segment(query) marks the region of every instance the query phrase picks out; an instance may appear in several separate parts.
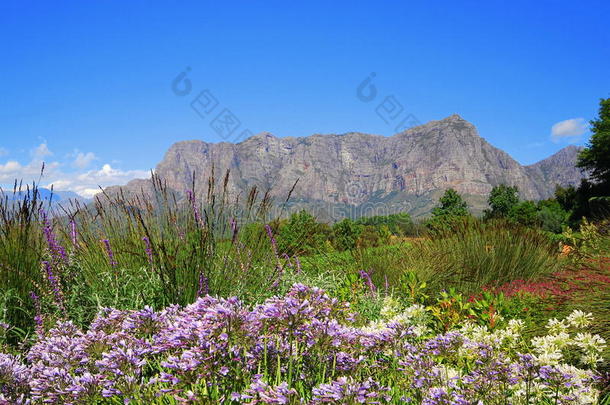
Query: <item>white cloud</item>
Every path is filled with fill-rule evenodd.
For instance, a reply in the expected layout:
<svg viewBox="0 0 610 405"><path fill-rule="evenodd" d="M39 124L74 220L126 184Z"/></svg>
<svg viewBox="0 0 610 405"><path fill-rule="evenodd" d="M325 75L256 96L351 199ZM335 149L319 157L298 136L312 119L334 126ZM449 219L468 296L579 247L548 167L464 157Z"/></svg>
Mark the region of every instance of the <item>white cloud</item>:
<svg viewBox="0 0 610 405"><path fill-rule="evenodd" d="M1 176L13 173L21 170L22 166L16 161L8 161L8 162L4 164L0 164L0 178L2 178Z"/></svg>
<svg viewBox="0 0 610 405"><path fill-rule="evenodd" d="M76 152L76 155L72 164L75 168L83 169L89 166L93 161L98 159L96 155L94 153L90 152L84 153L80 152Z"/></svg>
<svg viewBox="0 0 610 405"><path fill-rule="evenodd" d="M25 183L38 182L44 187L52 187L58 191L72 191L84 197L89 198L100 192L99 187L103 188L114 185L122 185L135 178L150 178L150 172L143 170L124 170L113 168L109 163L103 164L100 168L84 171L93 161L98 159L93 152L83 153L77 151L73 154L68 156L74 160L63 163L56 161L43 161L44 157L53 155L45 142L30 151L31 159L30 163L24 164L12 159L5 162L0 162L0 184L12 184L16 179L21 180ZM78 170L63 170L67 167L72 167ZM43 163L44 169L42 179L40 175Z"/></svg>
<svg viewBox="0 0 610 405"><path fill-rule="evenodd" d="M45 157L48 156L52 156L53 154L49 149L47 145L46 140L30 152L31 155L33 159L37 160L41 160Z"/></svg>
<svg viewBox="0 0 610 405"><path fill-rule="evenodd" d="M16 160L10 160L3 164L0 162L0 184L14 183L15 179L30 183L34 181L38 182L41 177L41 173L43 165L44 164L44 175L55 172L61 164L58 162L53 162L43 163L41 160L34 159L24 166Z"/></svg>
<svg viewBox="0 0 610 405"><path fill-rule="evenodd" d="M104 164L100 170L90 170L84 173L62 174L55 180L48 183L48 187L53 186L55 190L62 191L73 191L84 197L89 198L100 192L99 186L103 188L114 185L122 185L133 179L150 177L150 172L143 170L129 170L125 171L118 169L112 168L110 164Z"/></svg>
<svg viewBox="0 0 610 405"><path fill-rule="evenodd" d="M587 130L587 124L584 118L574 118L562 121L561 121L553 125L551 129L551 138L553 142L558 142L563 139L577 138L584 134Z"/></svg>

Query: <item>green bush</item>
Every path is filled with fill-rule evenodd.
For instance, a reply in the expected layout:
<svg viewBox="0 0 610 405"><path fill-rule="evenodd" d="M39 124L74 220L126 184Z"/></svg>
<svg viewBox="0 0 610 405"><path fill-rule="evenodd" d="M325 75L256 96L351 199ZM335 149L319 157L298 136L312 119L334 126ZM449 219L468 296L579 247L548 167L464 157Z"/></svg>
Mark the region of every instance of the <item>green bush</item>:
<svg viewBox="0 0 610 405"><path fill-rule="evenodd" d="M333 232L335 249L342 251L355 249L358 240L363 231L364 227L348 218L346 218L334 224L332 228Z"/></svg>

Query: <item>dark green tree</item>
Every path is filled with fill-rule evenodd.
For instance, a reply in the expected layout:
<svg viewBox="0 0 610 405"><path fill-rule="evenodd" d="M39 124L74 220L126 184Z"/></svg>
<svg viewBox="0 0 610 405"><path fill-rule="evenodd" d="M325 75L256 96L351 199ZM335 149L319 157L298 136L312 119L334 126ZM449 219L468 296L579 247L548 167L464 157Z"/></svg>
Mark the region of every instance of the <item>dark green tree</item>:
<svg viewBox="0 0 610 405"><path fill-rule="evenodd" d="M576 204L577 194L577 189L571 185L564 187L557 185L555 189L555 200L561 207L564 211L571 212Z"/></svg>
<svg viewBox="0 0 610 405"><path fill-rule="evenodd" d="M537 205L538 210L537 214L540 226L545 231L558 234L563 231L564 226L568 225L569 212L564 209L557 199L540 200Z"/></svg>
<svg viewBox="0 0 610 405"><path fill-rule="evenodd" d="M334 237L334 241L335 247L339 250L353 250L356 246L358 240L362 232L364 227L348 218L346 218L334 224L332 228Z"/></svg>
<svg viewBox="0 0 610 405"><path fill-rule="evenodd" d="M516 186L508 186L504 184L500 184L500 185L493 187L488 198L488 202L490 209L485 211L485 218L507 218L515 205L519 204L518 189Z"/></svg>
<svg viewBox="0 0 610 405"><path fill-rule="evenodd" d="M468 206L459 193L454 189L451 188L446 190L443 196L439 200L439 205L432 210L432 218L447 218L469 216Z"/></svg>
<svg viewBox="0 0 610 405"><path fill-rule="evenodd" d="M382 242L380 232L380 228L375 227L370 225L363 227L362 231L356 243L356 247L363 248L378 247Z"/></svg>
<svg viewBox="0 0 610 405"><path fill-rule="evenodd" d="M290 256L314 253L323 248L328 237L325 224L318 223L313 215L304 210L302 210L291 215L289 219L280 225L277 240L279 252Z"/></svg>
<svg viewBox="0 0 610 405"><path fill-rule="evenodd" d="M598 183L606 186L610 185L610 98L600 100L599 115L598 119L590 121L592 135L585 149L579 154L577 166L589 172L591 179Z"/></svg>
<svg viewBox="0 0 610 405"><path fill-rule="evenodd" d="M531 226L531 227L539 225L538 210L536 204L531 201L522 201L512 206L509 212L508 217L511 221L518 223L525 226Z"/></svg>
<svg viewBox="0 0 610 405"><path fill-rule="evenodd" d="M355 222L361 225L370 225L379 229L384 226L386 227L392 235L402 236L412 231L414 225L409 213L397 213L383 216L359 217Z"/></svg>

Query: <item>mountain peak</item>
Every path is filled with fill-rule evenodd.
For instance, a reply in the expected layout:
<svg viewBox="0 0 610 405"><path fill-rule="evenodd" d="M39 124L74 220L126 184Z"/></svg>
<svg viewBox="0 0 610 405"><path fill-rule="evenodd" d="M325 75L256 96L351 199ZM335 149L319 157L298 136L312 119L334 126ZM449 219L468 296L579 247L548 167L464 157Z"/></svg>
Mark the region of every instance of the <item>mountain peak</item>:
<svg viewBox="0 0 610 405"><path fill-rule="evenodd" d="M447 121L451 122L460 121L466 121L458 114L453 114L441 120L442 121Z"/></svg>
<svg viewBox="0 0 610 405"><path fill-rule="evenodd" d="M578 186L582 178L587 176L585 172L575 166L579 154L583 148L579 146L571 145L561 149L552 155L534 164L525 167L529 175L539 184L545 184L549 187L555 187L555 185L568 186L566 185ZM554 193L541 191L542 197L549 198Z"/></svg>

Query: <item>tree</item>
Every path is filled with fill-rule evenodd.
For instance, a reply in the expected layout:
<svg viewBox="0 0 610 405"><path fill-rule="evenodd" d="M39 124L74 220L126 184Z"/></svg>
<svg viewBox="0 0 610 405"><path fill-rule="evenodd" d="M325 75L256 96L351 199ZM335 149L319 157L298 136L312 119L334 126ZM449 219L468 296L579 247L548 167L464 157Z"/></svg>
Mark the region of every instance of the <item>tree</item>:
<svg viewBox="0 0 610 405"><path fill-rule="evenodd" d="M577 167L587 170L594 181L607 186L610 185L610 98L600 100L599 115L598 119L590 121L592 135L585 149L579 155L577 163Z"/></svg>
<svg viewBox="0 0 610 405"><path fill-rule="evenodd" d="M279 252L290 256L313 253L322 248L327 237L324 231L324 224L318 223L313 215L304 210L302 210L291 215L288 221L282 223L279 228L279 234L277 239Z"/></svg>
<svg viewBox="0 0 610 405"><path fill-rule="evenodd" d="M469 215L468 206L459 193L454 189L451 188L446 190L443 196L439 200L439 205L432 210L432 214L433 218L440 218L461 217Z"/></svg>
<svg viewBox="0 0 610 405"><path fill-rule="evenodd" d="M568 212L572 211L575 206L577 198L577 190L574 186L570 185L566 187L562 187L557 185L555 189L555 199L562 209Z"/></svg>
<svg viewBox="0 0 610 405"><path fill-rule="evenodd" d="M550 199L546 200L542 200L538 202L538 218L541 228L546 231L558 234L562 232L564 227L567 223L569 216L569 212L565 210L557 199Z"/></svg>
<svg viewBox="0 0 610 405"><path fill-rule="evenodd" d="M362 231L355 245L359 248L363 248L378 247L382 243L380 234L379 229L371 225L363 227Z"/></svg>
<svg viewBox="0 0 610 405"><path fill-rule="evenodd" d="M384 216L359 217L355 222L358 224L367 226L370 225L379 229L384 226L386 227L392 235L402 236L411 231L414 225L409 213L397 213L395 214L391 214Z"/></svg>
<svg viewBox="0 0 610 405"><path fill-rule="evenodd" d="M495 218L508 217L511 209L519 203L518 190L517 186L507 186L504 184L500 184L500 185L493 187L488 198L488 203L491 209L485 211L485 218Z"/></svg>
<svg viewBox="0 0 610 405"><path fill-rule="evenodd" d="M535 203L531 201L523 201L513 205L507 217L512 221L518 223L525 226L535 226L539 225L538 210Z"/></svg>
<svg viewBox="0 0 610 405"><path fill-rule="evenodd" d="M363 226L356 223L349 218L345 218L339 222L338 222L333 225L333 230L335 246L338 250L353 250L356 246L358 240L363 230Z"/></svg>

